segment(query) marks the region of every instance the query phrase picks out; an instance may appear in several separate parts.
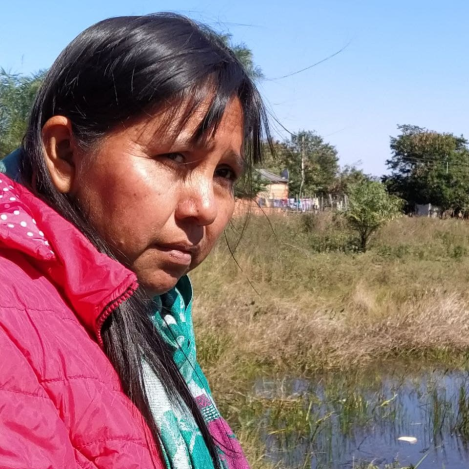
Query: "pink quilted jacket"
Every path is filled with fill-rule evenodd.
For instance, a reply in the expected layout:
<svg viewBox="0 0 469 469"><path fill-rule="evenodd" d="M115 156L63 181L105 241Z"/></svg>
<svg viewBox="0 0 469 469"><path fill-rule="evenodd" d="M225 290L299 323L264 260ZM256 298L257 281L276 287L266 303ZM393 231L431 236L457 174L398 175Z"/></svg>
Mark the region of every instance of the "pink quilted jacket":
<svg viewBox="0 0 469 469"><path fill-rule="evenodd" d="M164 464L141 415L122 391L118 376L103 351L100 331L104 321L120 303L130 296L137 286L134 274L95 250L79 231L23 187L0 174L0 469L103 468L101 469L163 468Z"/></svg>

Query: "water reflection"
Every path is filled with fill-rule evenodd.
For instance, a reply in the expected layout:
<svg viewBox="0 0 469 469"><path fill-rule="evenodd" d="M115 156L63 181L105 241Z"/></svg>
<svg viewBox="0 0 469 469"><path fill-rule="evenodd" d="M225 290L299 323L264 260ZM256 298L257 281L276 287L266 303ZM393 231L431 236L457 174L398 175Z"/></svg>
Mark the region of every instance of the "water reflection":
<svg viewBox="0 0 469 469"><path fill-rule="evenodd" d="M380 370L349 374L319 376L309 381L300 379L260 380L255 385L255 397L264 403L262 412L258 416L270 459L282 466L293 468L301 467L319 469L360 468L372 463L378 467L400 467L420 464L419 469L439 468L460 469L469 467L469 372L452 372L432 369L413 374L407 367L399 367L392 370L385 366ZM397 439L403 435L417 438L416 445Z"/></svg>

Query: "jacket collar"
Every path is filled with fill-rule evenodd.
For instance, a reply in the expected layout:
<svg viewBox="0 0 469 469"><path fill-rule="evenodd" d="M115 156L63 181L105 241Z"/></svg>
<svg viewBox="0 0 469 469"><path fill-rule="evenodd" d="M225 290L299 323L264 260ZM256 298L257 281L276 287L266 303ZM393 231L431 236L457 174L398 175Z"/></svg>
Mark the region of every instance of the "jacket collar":
<svg viewBox="0 0 469 469"><path fill-rule="evenodd" d="M100 330L104 321L119 304L130 296L138 286L135 274L107 256L98 252L79 230L24 187L2 173L0 167L0 249L8 249L20 252L58 288L71 305L75 313L88 330L93 333L97 340L102 345Z"/></svg>
<svg viewBox="0 0 469 469"><path fill-rule="evenodd" d="M15 181L19 181L19 176L20 172L19 165L20 163L21 149L18 149L13 152L1 160L0 161L0 173L4 173L11 179Z"/></svg>

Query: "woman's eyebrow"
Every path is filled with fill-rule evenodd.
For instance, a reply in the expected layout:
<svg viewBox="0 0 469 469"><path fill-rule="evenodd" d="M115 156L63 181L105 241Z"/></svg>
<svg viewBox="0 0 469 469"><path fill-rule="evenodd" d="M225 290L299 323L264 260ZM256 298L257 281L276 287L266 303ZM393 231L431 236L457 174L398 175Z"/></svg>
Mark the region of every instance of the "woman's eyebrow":
<svg viewBox="0 0 469 469"><path fill-rule="evenodd" d="M228 158L233 160L239 168L239 169L244 170L245 166L246 165L245 160L242 155L237 152L233 150L227 150L227 152L225 152L224 157Z"/></svg>

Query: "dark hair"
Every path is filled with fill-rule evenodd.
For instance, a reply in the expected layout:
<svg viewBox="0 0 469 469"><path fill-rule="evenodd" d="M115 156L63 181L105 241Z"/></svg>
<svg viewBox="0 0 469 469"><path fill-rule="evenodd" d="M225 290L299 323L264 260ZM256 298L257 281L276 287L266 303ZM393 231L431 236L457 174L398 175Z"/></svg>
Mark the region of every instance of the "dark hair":
<svg viewBox="0 0 469 469"><path fill-rule="evenodd" d="M44 160L41 130L47 120L55 115L63 115L70 119L75 140L84 149L92 148L109 132L121 125L171 106L175 109L189 98L190 105L183 109L185 116L179 123L183 126L196 106L209 97L210 103L204 117L192 137L197 140L205 138L215 132L230 98L238 97L243 110L245 137L245 156L248 169L260 159L263 135L269 136L266 113L257 89L236 57L217 35L208 28L177 14L162 13L153 15L111 18L98 23L83 32L62 52L49 71L34 103L27 132L23 141L21 161L21 179L36 193L87 236L97 249L116 259L116 253L103 240L91 225L77 202L67 195L58 192L52 182ZM163 383L172 401L182 400L191 411L201 431L216 468L220 467L216 446L197 406L166 345L154 327L148 314L152 301L140 290L115 310L103 327L104 349L119 375L125 392L144 416L152 432L154 440L158 442L158 429L152 416L142 378L142 356Z"/></svg>

